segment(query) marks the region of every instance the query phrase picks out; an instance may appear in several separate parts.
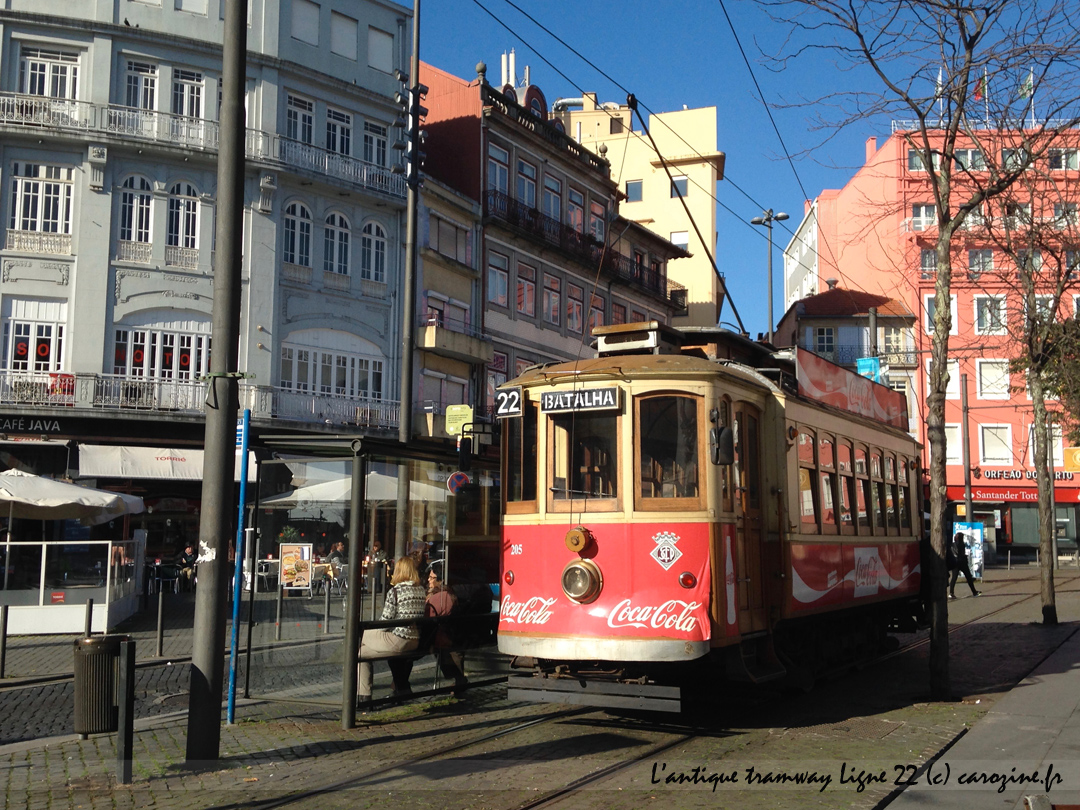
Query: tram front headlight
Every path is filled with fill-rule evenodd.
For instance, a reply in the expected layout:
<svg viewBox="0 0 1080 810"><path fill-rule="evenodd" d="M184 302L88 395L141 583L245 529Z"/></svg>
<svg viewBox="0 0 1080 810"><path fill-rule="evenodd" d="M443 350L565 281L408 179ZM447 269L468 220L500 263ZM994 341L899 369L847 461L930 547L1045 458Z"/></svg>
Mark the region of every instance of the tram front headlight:
<svg viewBox="0 0 1080 810"><path fill-rule="evenodd" d="M599 569L591 560L585 559L571 561L564 569L562 575L562 585L564 592L569 599L582 604L592 602L599 596L603 583L602 577Z"/></svg>

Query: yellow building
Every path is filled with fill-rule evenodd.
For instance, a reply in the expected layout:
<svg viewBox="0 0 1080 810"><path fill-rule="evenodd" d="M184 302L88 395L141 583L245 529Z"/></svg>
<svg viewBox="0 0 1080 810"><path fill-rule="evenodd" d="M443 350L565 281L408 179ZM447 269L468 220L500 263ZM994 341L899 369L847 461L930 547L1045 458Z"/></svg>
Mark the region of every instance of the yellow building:
<svg viewBox="0 0 1080 810"><path fill-rule="evenodd" d="M723 177L725 155L717 150L717 108L711 107L650 114L648 128L671 173L670 178L643 130L635 130L632 112L628 106L607 102L598 104L596 94L588 93L582 98L556 100L552 115L561 122L566 133L595 153L602 154L610 164L612 177L625 197L620 203L620 214L688 250L692 256L668 262L668 278L688 288L687 314L674 318L675 326L712 326L718 322L725 292L724 282L710 259L716 251L716 185Z"/></svg>

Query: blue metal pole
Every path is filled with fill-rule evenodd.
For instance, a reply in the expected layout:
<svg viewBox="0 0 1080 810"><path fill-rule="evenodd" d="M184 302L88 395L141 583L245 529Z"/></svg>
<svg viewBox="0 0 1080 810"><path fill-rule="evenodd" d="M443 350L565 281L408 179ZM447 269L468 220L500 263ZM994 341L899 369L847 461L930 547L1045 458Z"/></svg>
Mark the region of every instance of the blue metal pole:
<svg viewBox="0 0 1080 810"><path fill-rule="evenodd" d="M237 536L235 546L235 569L233 587L233 601L227 709L227 725L234 724L235 703L240 596L243 588L244 534L246 489L246 484L248 473L248 451L249 441L250 409L244 409L240 444L241 452L239 499L237 525Z"/></svg>

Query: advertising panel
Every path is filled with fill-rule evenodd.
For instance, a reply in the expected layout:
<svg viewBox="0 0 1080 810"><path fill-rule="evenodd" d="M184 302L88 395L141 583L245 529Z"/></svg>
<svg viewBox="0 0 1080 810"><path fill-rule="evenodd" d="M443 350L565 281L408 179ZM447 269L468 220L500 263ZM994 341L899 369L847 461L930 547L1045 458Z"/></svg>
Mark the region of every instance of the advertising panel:
<svg viewBox="0 0 1080 810"><path fill-rule="evenodd" d="M312 586L312 552L313 546L309 544L287 544L280 545L280 576L279 580L285 590L299 589L310 590Z"/></svg>

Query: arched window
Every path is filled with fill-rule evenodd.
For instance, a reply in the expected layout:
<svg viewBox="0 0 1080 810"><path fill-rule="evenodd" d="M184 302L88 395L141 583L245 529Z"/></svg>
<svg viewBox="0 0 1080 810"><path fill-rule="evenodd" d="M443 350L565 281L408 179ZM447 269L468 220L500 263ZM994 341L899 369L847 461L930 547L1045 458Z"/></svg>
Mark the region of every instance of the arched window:
<svg viewBox="0 0 1080 810"><path fill-rule="evenodd" d="M350 227L347 219L339 213L331 213L326 217L324 232L324 271L345 275L349 274Z"/></svg>
<svg viewBox="0 0 1080 810"><path fill-rule="evenodd" d="M198 247L198 192L190 183L182 182L171 186L168 199L167 246L193 249Z"/></svg>
<svg viewBox="0 0 1080 810"><path fill-rule="evenodd" d="M310 212L303 204L295 202L286 207L284 221L284 236L283 259L285 263L307 267L311 267L311 247L312 225Z"/></svg>
<svg viewBox="0 0 1080 810"><path fill-rule="evenodd" d="M385 282L386 260L386 238L384 230L377 223L369 223L363 227L361 246L361 279L379 282Z"/></svg>
<svg viewBox="0 0 1080 810"><path fill-rule="evenodd" d="M152 186L146 178L139 176L130 176L122 184L120 215L119 239L126 242L151 243L151 216Z"/></svg>

